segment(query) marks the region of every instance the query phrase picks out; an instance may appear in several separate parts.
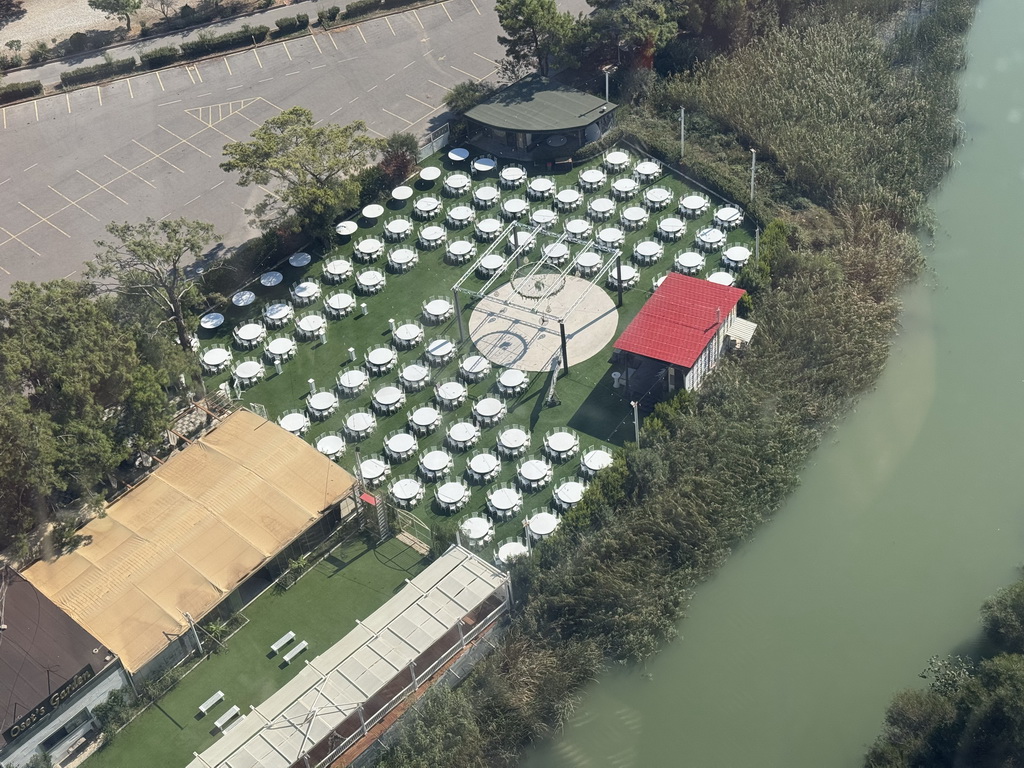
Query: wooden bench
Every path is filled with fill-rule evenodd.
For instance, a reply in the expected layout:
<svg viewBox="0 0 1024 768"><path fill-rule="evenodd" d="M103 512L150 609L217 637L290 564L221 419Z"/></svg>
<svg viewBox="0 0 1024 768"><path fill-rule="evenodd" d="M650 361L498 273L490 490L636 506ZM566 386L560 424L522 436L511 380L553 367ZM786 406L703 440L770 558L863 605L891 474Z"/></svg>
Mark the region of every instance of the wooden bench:
<svg viewBox="0 0 1024 768"><path fill-rule="evenodd" d="M218 703L224 699L224 695L223 691L218 690L199 706L199 712L205 715Z"/></svg>
<svg viewBox="0 0 1024 768"><path fill-rule="evenodd" d="M239 714L240 710L238 705L233 706L216 720L214 724L216 729L223 731L226 725L235 717Z"/></svg>
<svg viewBox="0 0 1024 768"><path fill-rule="evenodd" d="M271 651L276 654L286 645L296 638L294 631L290 631L284 635L271 645Z"/></svg>
<svg viewBox="0 0 1024 768"><path fill-rule="evenodd" d="M286 664L290 664L293 659L308 647L308 642L304 640L298 644L285 655L283 659Z"/></svg>

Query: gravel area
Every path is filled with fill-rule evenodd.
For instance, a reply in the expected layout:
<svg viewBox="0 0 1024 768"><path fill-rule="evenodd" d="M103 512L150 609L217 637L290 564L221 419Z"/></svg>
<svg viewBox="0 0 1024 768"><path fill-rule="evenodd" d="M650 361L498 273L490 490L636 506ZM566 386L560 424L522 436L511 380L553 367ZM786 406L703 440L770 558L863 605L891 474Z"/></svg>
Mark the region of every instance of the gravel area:
<svg viewBox="0 0 1024 768"><path fill-rule="evenodd" d="M116 29L122 22L106 19L104 14L93 10L88 7L86 0L23 0L23 7L27 12L23 17L0 28L0 43L12 40L22 40L22 55L27 57L27 49L38 40L52 45L52 39L64 40L75 32L79 31ZM145 18L153 12L144 8L136 18ZM136 23L133 18L133 28Z"/></svg>

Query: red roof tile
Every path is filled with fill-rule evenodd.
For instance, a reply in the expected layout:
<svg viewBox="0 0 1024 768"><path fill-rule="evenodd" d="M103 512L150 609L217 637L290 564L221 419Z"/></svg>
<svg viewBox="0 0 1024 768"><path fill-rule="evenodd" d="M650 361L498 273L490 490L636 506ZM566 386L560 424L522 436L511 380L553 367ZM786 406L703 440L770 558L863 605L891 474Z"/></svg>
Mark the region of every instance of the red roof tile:
<svg viewBox="0 0 1024 768"><path fill-rule="evenodd" d="M686 368L691 367L746 291L738 288L725 286L675 273L670 273L615 343L615 348Z"/></svg>

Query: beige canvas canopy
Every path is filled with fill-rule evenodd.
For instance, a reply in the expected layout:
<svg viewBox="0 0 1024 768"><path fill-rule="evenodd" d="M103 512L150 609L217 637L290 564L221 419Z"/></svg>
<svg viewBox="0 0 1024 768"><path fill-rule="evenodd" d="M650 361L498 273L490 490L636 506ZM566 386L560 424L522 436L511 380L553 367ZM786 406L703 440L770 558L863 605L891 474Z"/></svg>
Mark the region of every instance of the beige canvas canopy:
<svg viewBox="0 0 1024 768"><path fill-rule="evenodd" d="M198 620L234 590L246 578L295 539L352 488L353 477L301 439L250 412L240 409L223 420L216 428L157 468L146 480L108 507L106 516L90 522L80 531L88 543L51 562L39 562L24 572L29 581L120 657L129 672L136 672L189 627L183 612Z"/></svg>

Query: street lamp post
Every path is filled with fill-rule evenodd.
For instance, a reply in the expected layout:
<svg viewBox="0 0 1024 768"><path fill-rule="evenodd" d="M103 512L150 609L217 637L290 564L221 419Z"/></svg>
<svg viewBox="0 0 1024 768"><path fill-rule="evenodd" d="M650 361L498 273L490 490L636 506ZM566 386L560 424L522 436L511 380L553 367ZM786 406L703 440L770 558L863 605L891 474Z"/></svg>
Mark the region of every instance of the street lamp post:
<svg viewBox="0 0 1024 768"><path fill-rule="evenodd" d="M680 117L680 139L681 143L680 152L680 160L684 159L683 158L685 146L685 108L681 106Z"/></svg>
<svg viewBox="0 0 1024 768"><path fill-rule="evenodd" d="M750 195L750 204L752 205L754 200L755 186L756 160L756 149L751 148L752 158L751 172Z"/></svg>
<svg viewBox="0 0 1024 768"><path fill-rule="evenodd" d="M639 447L640 439L639 412L638 413L639 401L631 401L631 405L633 409L634 422L635 440L636 445Z"/></svg>

